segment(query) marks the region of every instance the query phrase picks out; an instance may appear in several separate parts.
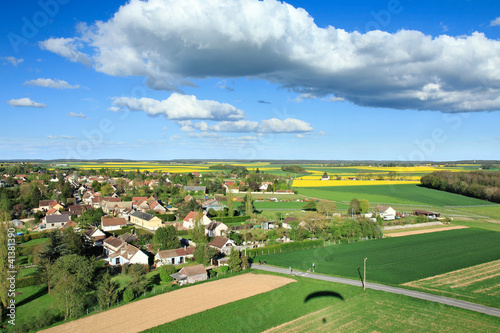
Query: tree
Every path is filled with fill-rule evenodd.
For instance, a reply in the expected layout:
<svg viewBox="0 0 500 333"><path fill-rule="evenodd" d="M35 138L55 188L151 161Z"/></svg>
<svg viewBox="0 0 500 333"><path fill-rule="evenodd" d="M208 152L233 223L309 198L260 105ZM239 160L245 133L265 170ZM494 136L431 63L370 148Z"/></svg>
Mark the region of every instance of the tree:
<svg viewBox="0 0 500 333"><path fill-rule="evenodd" d="M95 209L91 208L92 209L87 209L83 211L81 215L76 220L84 227L91 225L96 227L100 225L101 221L101 217L104 216L104 212L103 212L102 208Z"/></svg>
<svg viewBox="0 0 500 333"><path fill-rule="evenodd" d="M106 184L102 186L100 190L101 195L104 197L110 196L114 191L112 186L110 184Z"/></svg>
<svg viewBox="0 0 500 333"><path fill-rule="evenodd" d="M97 192L99 192L101 188L101 184L96 180L94 180L91 185L92 189Z"/></svg>
<svg viewBox="0 0 500 333"><path fill-rule="evenodd" d="M39 202L42 198L42 195L40 191L37 186L33 185L30 192L29 197L28 205L30 208L34 208L38 207L39 203Z"/></svg>
<svg viewBox="0 0 500 333"><path fill-rule="evenodd" d="M148 283L148 278L147 280L146 275L149 271L149 266L140 264L132 264L129 268L129 275L132 279L129 284L129 288L133 289L134 294L139 294L145 291L146 287Z"/></svg>
<svg viewBox="0 0 500 333"><path fill-rule="evenodd" d="M153 244L156 251L159 251L180 248L180 241L177 234L177 231L173 225L168 225L168 226L157 229L153 237Z"/></svg>
<svg viewBox="0 0 500 333"><path fill-rule="evenodd" d="M97 288L97 297L98 303L101 309L108 308L117 301L117 292L119 285L115 282L112 281L110 272L106 270L106 273L102 277L100 282Z"/></svg>
<svg viewBox="0 0 500 333"><path fill-rule="evenodd" d="M85 295L90 289L92 279L95 269L94 262L87 258L79 255L71 254L62 257L55 262L52 276L50 282L53 286L53 293L59 300L61 305L65 310L65 319L78 316L83 311L85 304Z"/></svg>
<svg viewBox="0 0 500 333"><path fill-rule="evenodd" d="M370 207L369 205L369 201L365 199L361 199L363 200L359 200L359 207L361 214L368 213Z"/></svg>
<svg viewBox="0 0 500 333"><path fill-rule="evenodd" d="M242 267L241 268L242 263L241 256L241 252L237 250L233 247L231 250L230 256L229 257L228 262L229 270L230 268L233 272L237 272L241 271Z"/></svg>
<svg viewBox="0 0 500 333"><path fill-rule="evenodd" d="M308 202L304 205L303 205L302 209L305 210L312 211L316 210L316 205L315 201L310 201Z"/></svg>
<svg viewBox="0 0 500 333"><path fill-rule="evenodd" d="M160 279L165 283L171 282L174 279L169 275L176 273L177 271L176 267L173 265L164 265L160 267Z"/></svg>
<svg viewBox="0 0 500 333"><path fill-rule="evenodd" d="M1 309L0 314L0 318L4 319L3 318L4 312L8 306L9 300L9 292L8 292L10 284L8 271L15 270L9 264L9 252L12 252L9 246L9 239L13 239L12 234L9 234L9 226L7 222L2 219L0 222L0 304Z"/></svg>
<svg viewBox="0 0 500 333"><path fill-rule="evenodd" d="M253 213L255 209L254 206L251 193L249 192L247 192L244 197L244 201L239 205L238 210L244 215L252 216Z"/></svg>
<svg viewBox="0 0 500 333"><path fill-rule="evenodd" d="M203 217L203 214L201 210L200 210L196 213L195 218L195 223L193 228L189 230L189 233L191 237L191 240L196 243L202 243L206 242L206 238L204 226L202 225L201 221Z"/></svg>
<svg viewBox="0 0 500 333"><path fill-rule="evenodd" d="M123 300L128 303L128 302L132 301L135 297L134 290L133 292L132 288L128 287L129 288L126 288L123 294Z"/></svg>
<svg viewBox="0 0 500 333"><path fill-rule="evenodd" d="M359 200L357 198L353 198L350 202L349 209L348 208L348 213L355 214L359 214L360 212Z"/></svg>
<svg viewBox="0 0 500 333"><path fill-rule="evenodd" d="M234 215L234 206L233 193L232 193L229 191L226 195L227 198L228 214L229 217L233 217Z"/></svg>
<svg viewBox="0 0 500 333"><path fill-rule="evenodd" d="M337 208L335 203L332 202L327 200L320 200L316 206L316 209L318 213L325 215L335 212L336 208Z"/></svg>
<svg viewBox="0 0 500 333"><path fill-rule="evenodd" d="M208 266L210 264L211 260L217 256L218 251L214 248L211 247L204 243L197 245L193 255L196 262L197 262L204 265L204 266Z"/></svg>

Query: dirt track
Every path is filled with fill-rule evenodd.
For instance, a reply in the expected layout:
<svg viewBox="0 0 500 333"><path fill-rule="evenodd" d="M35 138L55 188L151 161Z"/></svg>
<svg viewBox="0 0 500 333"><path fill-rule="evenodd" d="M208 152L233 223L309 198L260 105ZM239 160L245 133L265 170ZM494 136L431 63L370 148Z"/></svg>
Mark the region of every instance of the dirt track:
<svg viewBox="0 0 500 333"><path fill-rule="evenodd" d="M82 332L89 333L99 333L103 332L110 333L135 333L193 314L225 304L269 291L295 281L289 278L271 275L251 274L246 274L193 286L132 303L42 331L49 333L69 332L74 333Z"/></svg>
<svg viewBox="0 0 500 333"><path fill-rule="evenodd" d="M394 233L387 234L386 237L399 237L412 235L421 234L451 230L469 228L465 226L449 226L451 227L433 228L420 230L406 231Z"/></svg>

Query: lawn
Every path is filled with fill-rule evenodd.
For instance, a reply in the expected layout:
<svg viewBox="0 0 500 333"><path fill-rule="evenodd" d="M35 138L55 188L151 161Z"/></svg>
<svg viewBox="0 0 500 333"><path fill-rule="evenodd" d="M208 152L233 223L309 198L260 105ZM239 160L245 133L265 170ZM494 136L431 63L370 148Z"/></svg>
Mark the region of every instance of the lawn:
<svg viewBox="0 0 500 333"><path fill-rule="evenodd" d="M283 324L276 332L308 332L313 331L334 332L399 332L403 331L442 332L472 331L477 332L489 332L499 330L500 324L497 318L404 296L369 290L363 292L362 288L328 282L295 277L297 281L269 292L261 294L186 317L146 331L153 332L261 332Z"/></svg>
<svg viewBox="0 0 500 333"><path fill-rule="evenodd" d="M299 193L307 196L335 201L349 201L355 198L362 199L366 199L371 203L401 204L416 205L443 206L466 206L489 205L495 206L496 204L487 201L438 190L426 188L417 184L405 184L401 185L383 185L361 186L344 186L311 188L303 188L299 189Z"/></svg>
<svg viewBox="0 0 500 333"><path fill-rule="evenodd" d="M305 202L300 202L292 201L284 202L260 201L256 201L255 200L254 205L257 210L264 209L284 209L282 210L291 209L302 209L302 207L307 203Z"/></svg>
<svg viewBox="0 0 500 333"><path fill-rule="evenodd" d="M46 242L50 239L48 238L39 238L37 239L33 239L26 242L22 243L22 246L28 246L32 245L41 244Z"/></svg>
<svg viewBox="0 0 500 333"><path fill-rule="evenodd" d="M255 260L266 260L268 264L302 270L310 269L314 261L317 273L359 279L362 273L364 258L368 258L367 263L367 277L369 281L395 285L404 283L500 259L500 233L488 230L471 228L395 238L390 238L340 245L328 246L314 249L258 256Z"/></svg>

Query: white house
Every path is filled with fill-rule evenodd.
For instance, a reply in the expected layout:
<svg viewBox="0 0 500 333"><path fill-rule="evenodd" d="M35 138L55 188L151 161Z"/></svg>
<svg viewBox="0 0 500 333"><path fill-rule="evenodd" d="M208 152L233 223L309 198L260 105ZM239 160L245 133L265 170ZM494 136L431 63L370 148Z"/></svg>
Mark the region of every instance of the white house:
<svg viewBox="0 0 500 333"><path fill-rule="evenodd" d="M204 226L208 225L211 221L207 216L203 214L201 218L199 217L197 212L193 211L191 211L183 220L183 227L187 229L191 229L194 228L196 219L200 222L200 224Z"/></svg>
<svg viewBox="0 0 500 333"><path fill-rule="evenodd" d="M137 264L148 264L149 260L148 256L138 248L112 236L107 238L103 242L104 252L110 265Z"/></svg>
<svg viewBox="0 0 500 333"><path fill-rule="evenodd" d="M396 214L396 212L392 207L379 205L376 209L379 213L382 218L387 217L392 217L394 218Z"/></svg>
<svg viewBox="0 0 500 333"><path fill-rule="evenodd" d="M159 250L155 256L155 263L156 267L160 267L164 265L169 265L167 264L175 265L185 263L188 259L192 258L194 253L195 247L185 247L187 248L182 248L160 251Z"/></svg>
<svg viewBox="0 0 500 333"><path fill-rule="evenodd" d="M224 237L218 236L216 236L212 242L208 243L209 246L216 249L220 252L223 253L228 254L232 251L231 250L235 245L234 241L230 239Z"/></svg>
<svg viewBox="0 0 500 333"><path fill-rule="evenodd" d="M45 216L42 223L38 226L40 230L48 230L57 229L63 227L70 219L70 215L68 214L63 214L59 215L51 215Z"/></svg>
<svg viewBox="0 0 500 333"><path fill-rule="evenodd" d="M109 231L120 230L122 227L127 225L127 221L123 218L119 218L109 217L105 216L101 217L101 229L104 231Z"/></svg>
<svg viewBox="0 0 500 333"><path fill-rule="evenodd" d="M92 242L93 246L101 246L103 245L103 241L106 237L106 236L101 230L94 227L90 227L85 230L85 237L88 239Z"/></svg>
<svg viewBox="0 0 500 333"><path fill-rule="evenodd" d="M205 233L208 237L223 236L227 232L228 228L228 226L223 223L216 221L212 221L211 223L206 226L205 227Z"/></svg>

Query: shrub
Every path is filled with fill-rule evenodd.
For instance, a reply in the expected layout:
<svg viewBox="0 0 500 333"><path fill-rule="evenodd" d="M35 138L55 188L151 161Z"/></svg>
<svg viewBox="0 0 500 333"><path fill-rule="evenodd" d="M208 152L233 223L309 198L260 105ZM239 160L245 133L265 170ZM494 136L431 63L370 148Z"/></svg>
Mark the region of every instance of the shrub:
<svg viewBox="0 0 500 333"><path fill-rule="evenodd" d="M132 301L135 297L133 290L130 288L126 288L123 295L123 299L125 302L129 302Z"/></svg>
<svg viewBox="0 0 500 333"><path fill-rule="evenodd" d="M21 278L20 278L16 280L16 288L20 288L32 286L39 284L40 284L40 278L36 275L33 275Z"/></svg>
<svg viewBox="0 0 500 333"><path fill-rule="evenodd" d="M177 271L176 267L173 265L164 265L160 267L160 277L163 282L167 283L172 281L174 279L169 275L177 272Z"/></svg>

